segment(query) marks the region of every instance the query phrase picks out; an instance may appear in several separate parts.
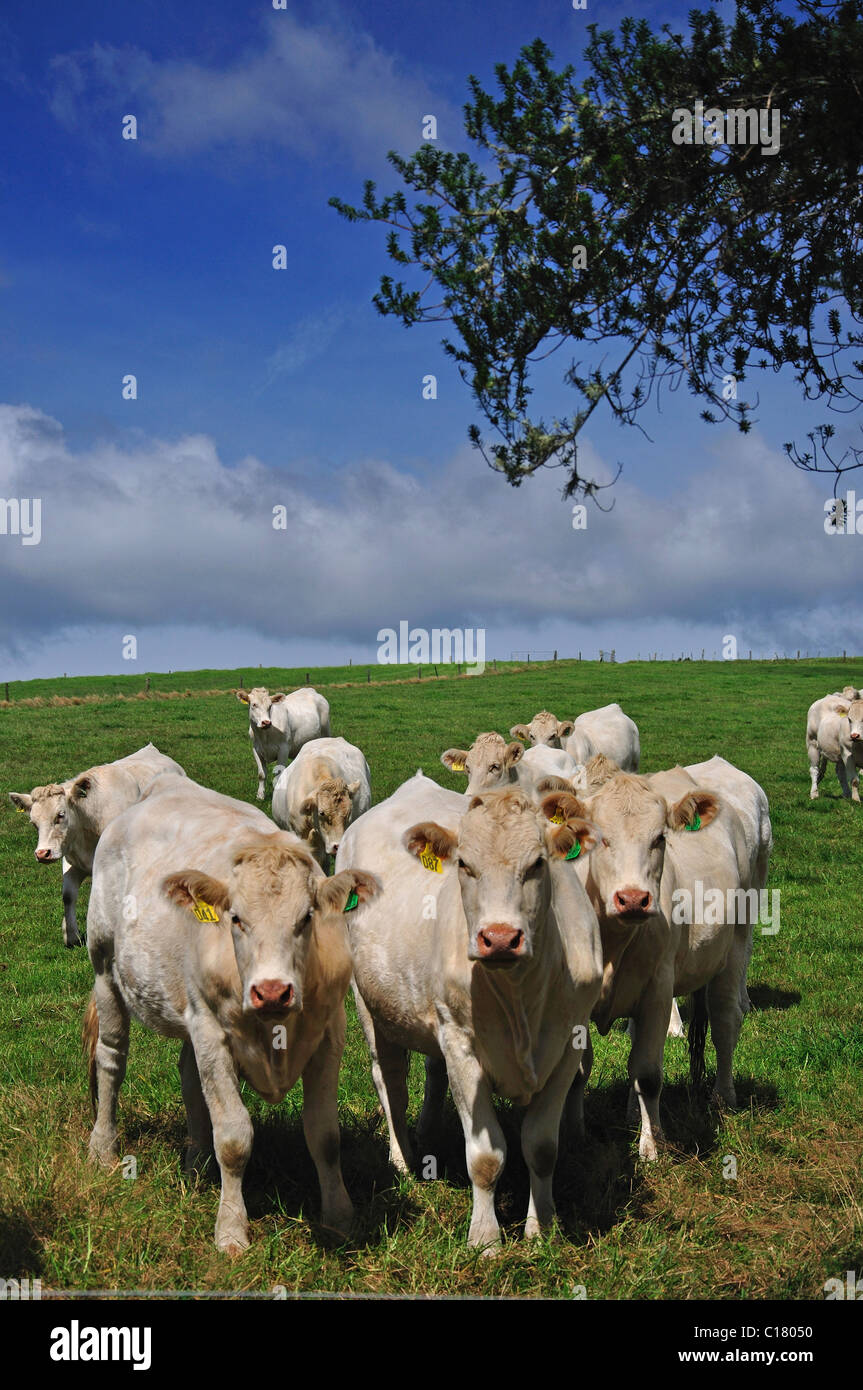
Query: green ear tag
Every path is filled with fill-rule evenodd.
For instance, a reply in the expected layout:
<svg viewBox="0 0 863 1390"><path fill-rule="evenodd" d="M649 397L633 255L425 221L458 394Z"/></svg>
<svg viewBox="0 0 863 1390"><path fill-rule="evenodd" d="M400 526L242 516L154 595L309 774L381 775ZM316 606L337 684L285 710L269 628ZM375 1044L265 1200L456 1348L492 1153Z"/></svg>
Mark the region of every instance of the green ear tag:
<svg viewBox="0 0 863 1390"><path fill-rule="evenodd" d="M685 829L689 831L697 831L701 828L702 822L699 814L696 813L694 820L691 824L686 825Z"/></svg>
<svg viewBox="0 0 863 1390"><path fill-rule="evenodd" d="M345 913L353 910L358 906L358 896L356 892L351 892L347 900L344 910Z"/></svg>
<svg viewBox="0 0 863 1390"><path fill-rule="evenodd" d="M573 860L579 857L581 850L581 842L577 840L565 857L568 860Z"/></svg>

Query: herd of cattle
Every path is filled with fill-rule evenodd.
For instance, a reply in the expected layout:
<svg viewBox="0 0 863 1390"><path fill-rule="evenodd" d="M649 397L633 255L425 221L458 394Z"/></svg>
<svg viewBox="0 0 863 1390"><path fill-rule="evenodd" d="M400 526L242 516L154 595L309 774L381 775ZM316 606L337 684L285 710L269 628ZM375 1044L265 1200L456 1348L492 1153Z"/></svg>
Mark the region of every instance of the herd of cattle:
<svg viewBox="0 0 863 1390"><path fill-rule="evenodd" d="M253 1131L239 1088L240 1078L276 1105L302 1076L304 1132L320 1181L323 1226L346 1236L353 1211L341 1174L337 1090L345 1033L344 996L352 983L397 1171L408 1173L416 1161L406 1124L408 1054L426 1056L425 1096L416 1138L420 1161L433 1153L448 1085L463 1125L473 1199L469 1243L491 1253L499 1243L494 1191L505 1162L505 1141L491 1098L497 1093L524 1108L521 1143L531 1182L525 1235L535 1235L555 1217L551 1188L559 1146L584 1134L584 1089L592 1066L591 1023L605 1036L616 1019L629 1018L629 1120L640 1125L639 1154L657 1157L665 1036L683 1031L674 996L693 995L689 1043L692 1079L701 1080L708 1023L717 1055L716 1096L734 1106L733 1056L748 1001L746 974L773 841L767 797L754 779L722 758L641 776L637 725L615 703L562 722L546 710L510 730L512 742L491 731L441 755L442 764L468 779L465 793L450 792L419 772L374 807L368 765L360 749L330 734L330 705L312 688L284 695L257 688L237 695L246 704L261 801L273 766L272 820L256 807L195 783L152 745L64 782L9 795L38 830L37 860L63 863L64 942L77 945L76 901L82 879L92 873L87 942L96 980L83 1026L95 1113L89 1152L103 1164L117 1161L117 1096L126 1068L130 1015L155 1032L182 1040L179 1066L189 1134L187 1168L203 1165L214 1150L223 1178L215 1244L235 1254L250 1243L242 1187ZM849 687L812 705L806 727L814 798L827 759L835 762L844 794L856 799L863 700Z"/></svg>

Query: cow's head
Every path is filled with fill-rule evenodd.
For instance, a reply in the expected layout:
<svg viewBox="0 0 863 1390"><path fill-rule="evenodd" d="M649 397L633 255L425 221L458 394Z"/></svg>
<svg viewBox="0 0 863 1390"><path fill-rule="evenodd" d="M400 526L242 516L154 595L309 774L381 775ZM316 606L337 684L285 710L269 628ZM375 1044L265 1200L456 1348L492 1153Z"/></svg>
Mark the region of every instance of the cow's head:
<svg viewBox="0 0 863 1390"><path fill-rule="evenodd" d="M307 797L301 805L300 810L305 819L308 833L316 829L327 854L336 854L345 831L351 821L353 810L352 798L359 791L360 785L358 780L349 784L340 778L325 779L316 787L314 795ZM310 837L306 832L304 839Z"/></svg>
<svg viewBox="0 0 863 1390"><path fill-rule="evenodd" d="M467 957L490 968L511 967L534 956L538 932L547 912L551 895L550 861L589 852L598 841L598 832L585 820L576 818L565 824L551 825L548 817L519 791L505 790L474 797L460 822L457 834L431 821L412 826L402 838L407 851L425 863L430 854L440 860L442 872L457 871L468 933Z"/></svg>
<svg viewBox="0 0 863 1390"><path fill-rule="evenodd" d="M464 772L468 778L467 795L477 795L487 791L505 788L517 781L516 766L525 753L521 742L507 743L498 733L489 732L478 735L469 750L450 749L440 756L442 764L450 770Z"/></svg>
<svg viewBox="0 0 863 1390"><path fill-rule="evenodd" d="M347 870L329 878L324 878L308 852L284 835L257 835L236 852L227 882L192 869L169 875L161 886L166 896L202 921L201 931L230 928L241 985L242 1008L247 1015L266 1017L301 1011L307 957L317 917L344 912L355 894L354 906L374 896L381 889L377 878L360 870ZM215 918L222 926L206 926Z"/></svg>
<svg viewBox="0 0 863 1390"><path fill-rule="evenodd" d="M854 699L847 704L837 707L837 713L842 717L848 717L850 739L854 745L863 746L863 699Z"/></svg>
<svg viewBox="0 0 863 1390"><path fill-rule="evenodd" d="M35 856L40 863L55 863L63 857L69 825L69 806L66 786L58 784L34 787L31 793L9 793L10 801L18 810L28 812L30 821L37 828L38 838Z"/></svg>
<svg viewBox="0 0 863 1390"><path fill-rule="evenodd" d="M852 702L861 698L860 693L855 687L848 685L842 689L841 696L847 701Z"/></svg>
<svg viewBox="0 0 863 1390"><path fill-rule="evenodd" d="M236 692L238 700L247 705L249 710L250 727L266 730L271 727L273 720L272 707L284 701L285 696L282 692L271 696L265 687L257 687L247 692L240 690Z"/></svg>
<svg viewBox="0 0 863 1390"><path fill-rule="evenodd" d="M511 736L533 746L543 745L558 748L562 747L562 740L574 731L574 722L570 720L559 721L550 711L541 711L535 715L528 725L518 724L510 729Z"/></svg>
<svg viewBox="0 0 863 1390"><path fill-rule="evenodd" d="M590 860L588 887L598 913L607 921L630 927L660 912L660 887L669 832L698 831L710 824L719 812L719 801L714 793L696 787L671 805L643 779L630 774L620 773L606 782L589 800L573 799L564 809L566 815L586 815L602 829L600 846Z"/></svg>

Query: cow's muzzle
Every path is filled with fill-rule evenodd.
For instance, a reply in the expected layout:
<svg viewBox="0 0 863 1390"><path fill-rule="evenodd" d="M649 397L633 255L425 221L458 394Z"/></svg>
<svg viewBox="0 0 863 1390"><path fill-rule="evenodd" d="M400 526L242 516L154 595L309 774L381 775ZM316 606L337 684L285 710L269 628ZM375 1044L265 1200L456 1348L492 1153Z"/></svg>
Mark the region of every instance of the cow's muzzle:
<svg viewBox="0 0 863 1390"><path fill-rule="evenodd" d="M626 887L615 892L613 896L613 908L614 914L628 921L640 920L653 912L653 898L650 891L632 887Z"/></svg>
<svg viewBox="0 0 863 1390"><path fill-rule="evenodd" d="M40 863L50 863L59 861L60 855L49 849L38 849L34 852L35 856Z"/></svg>
<svg viewBox="0 0 863 1390"><path fill-rule="evenodd" d="M493 923L480 929L477 936L477 947L478 959L486 963L499 964L516 961L525 954L525 940L523 931L507 924Z"/></svg>
<svg viewBox="0 0 863 1390"><path fill-rule="evenodd" d="M250 1000L252 1008L259 1013L283 1013L291 1009L294 999L294 985L280 980L261 980L251 985L250 991Z"/></svg>

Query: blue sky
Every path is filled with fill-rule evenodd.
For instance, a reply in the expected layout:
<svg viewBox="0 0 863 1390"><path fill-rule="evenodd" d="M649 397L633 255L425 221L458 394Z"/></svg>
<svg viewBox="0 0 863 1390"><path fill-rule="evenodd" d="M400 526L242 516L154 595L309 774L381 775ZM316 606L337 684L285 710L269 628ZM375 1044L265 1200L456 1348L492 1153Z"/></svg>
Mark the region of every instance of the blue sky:
<svg viewBox="0 0 863 1390"><path fill-rule="evenodd" d="M753 436L699 423L697 405L679 393L643 419L651 439L598 418L584 444L600 477L625 464L612 514L590 513L587 532L574 533L557 478L542 477L513 493L466 444L467 426L479 416L431 327L408 330L378 316L369 302L386 263L381 228L349 226L326 205L332 193L358 201L365 176L390 186L386 149L414 150L425 113L436 114L442 143L458 147L468 72L490 85L496 61L510 62L539 33L561 61L578 61L588 21L612 27L628 12L685 25L686 5L631 6L588 0L587 12L556 3L292 4L143 0L131 6L46 3L0 20L0 118L9 137L0 164L0 306L0 493L43 500L40 545L0 534L0 575L7 598L0 624L0 678L123 669L122 636L137 634L141 669L374 659L377 629L408 619L412 626L485 625L489 655L556 646L562 654L717 649L731 631L742 649L835 651L855 645L846 621L860 537L825 537L822 505L830 487L803 477L781 456L781 443L824 417L782 377L756 382L762 402ZM288 531L272 532L273 505L289 507ZM420 381L436 373L439 399L423 402ZM271 247L288 247L289 270L272 270ZM138 118L138 141L120 139L122 117ZM124 374L137 375L138 400L121 399ZM550 392L549 409L570 407Z"/></svg>

